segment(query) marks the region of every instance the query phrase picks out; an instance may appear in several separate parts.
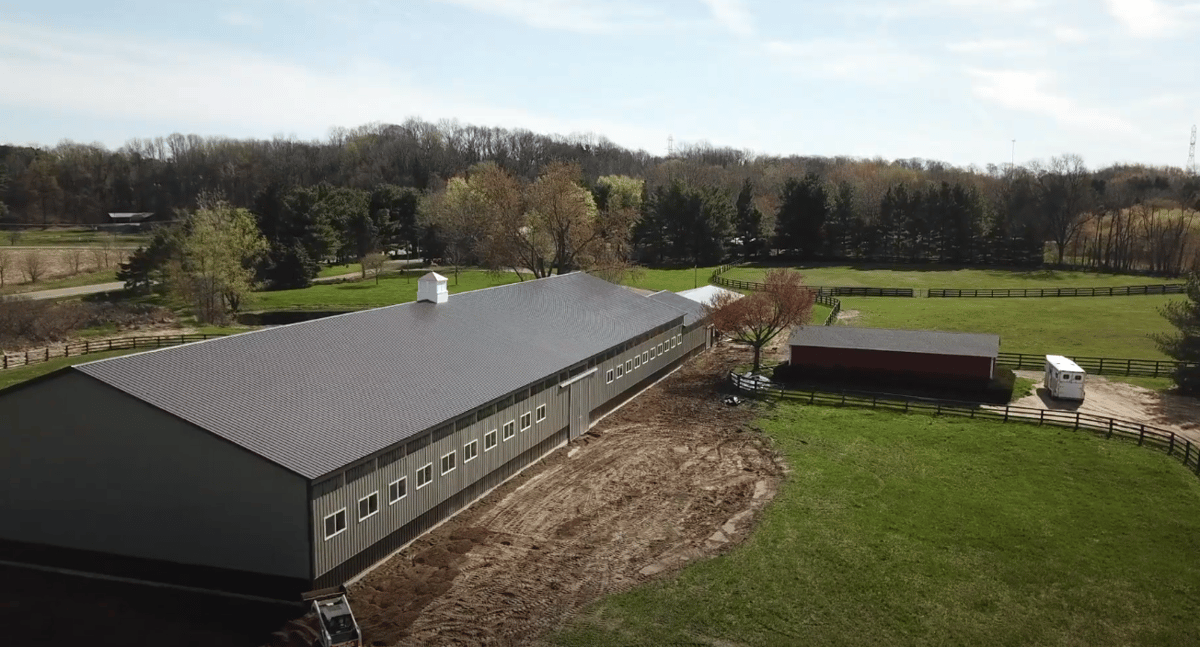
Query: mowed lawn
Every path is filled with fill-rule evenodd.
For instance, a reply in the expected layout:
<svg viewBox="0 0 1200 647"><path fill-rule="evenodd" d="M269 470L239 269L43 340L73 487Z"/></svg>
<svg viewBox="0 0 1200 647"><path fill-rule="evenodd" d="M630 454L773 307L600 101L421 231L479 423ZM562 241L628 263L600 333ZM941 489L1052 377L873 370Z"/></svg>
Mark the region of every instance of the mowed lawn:
<svg viewBox="0 0 1200 647"><path fill-rule="evenodd" d="M750 539L727 555L690 566L676 576L600 601L550 639L557 645L965 645L1161 646L1198 644L1200 625L1200 479L1160 452L1082 432L1018 424L784 404L763 425L793 469Z"/></svg>
<svg viewBox="0 0 1200 647"><path fill-rule="evenodd" d="M253 293L243 311L305 310L357 310L414 301L416 297L418 278L430 270L424 269L382 275L377 283L374 278L363 281L323 284L315 284L308 288L293 290L268 291ZM456 281L453 271L437 269L449 279L449 292L456 293L518 282L518 277L512 272L492 272L477 270L460 270Z"/></svg>
<svg viewBox="0 0 1200 647"><path fill-rule="evenodd" d="M937 265L876 267L864 265L860 266L818 266L793 268L804 275L807 284L817 286L872 287L888 287L921 289L938 288L1025 288L1098 287L1173 283L1181 283L1182 279L1038 269L1023 270L1007 269L958 268ZM768 268L764 266L743 266L733 268L722 275L727 278L761 282Z"/></svg>
<svg viewBox="0 0 1200 647"><path fill-rule="evenodd" d="M1109 297L1009 298L996 299L976 298L933 299L927 298L841 297L843 310L857 310L859 315L846 321L848 325L890 328L992 333L1001 335L1001 351L1011 352L1060 354L1074 356L1168 359L1148 336L1153 333L1170 333L1175 331L1158 311L1168 301L1182 299L1182 295L1148 295L1144 296Z"/></svg>

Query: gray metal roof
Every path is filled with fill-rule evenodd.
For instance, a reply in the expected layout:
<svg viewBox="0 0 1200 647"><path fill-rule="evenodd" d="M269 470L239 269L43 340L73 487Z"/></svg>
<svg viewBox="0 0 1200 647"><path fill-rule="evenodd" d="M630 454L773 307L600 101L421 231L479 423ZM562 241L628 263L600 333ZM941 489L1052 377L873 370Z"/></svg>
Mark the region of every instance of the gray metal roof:
<svg viewBox="0 0 1200 647"><path fill-rule="evenodd" d="M577 273L452 295L447 303L416 302L347 314L187 345L77 365L75 369L158 407L308 478L316 478L558 372L654 328L681 319L678 311L587 274Z"/></svg>
<svg viewBox="0 0 1200 647"><path fill-rule="evenodd" d="M898 352L989 357L995 358L999 351L1000 337L993 334L960 333L933 331L887 329L844 326L807 326L793 330L788 343L793 346L812 346L832 348L868 349Z"/></svg>
<svg viewBox="0 0 1200 647"><path fill-rule="evenodd" d="M654 299L685 314L684 325L689 326L705 317L704 310L702 304L670 291L661 291L650 295L647 298Z"/></svg>

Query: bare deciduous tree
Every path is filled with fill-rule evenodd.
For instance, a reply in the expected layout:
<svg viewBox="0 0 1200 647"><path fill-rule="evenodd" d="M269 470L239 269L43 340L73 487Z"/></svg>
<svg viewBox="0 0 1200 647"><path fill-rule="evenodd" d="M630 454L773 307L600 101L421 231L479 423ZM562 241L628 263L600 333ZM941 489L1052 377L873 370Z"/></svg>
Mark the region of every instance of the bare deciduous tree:
<svg viewBox="0 0 1200 647"><path fill-rule="evenodd" d="M795 271L784 269L772 269L767 272L762 290L743 296L730 293L719 294L711 303L705 305L706 314L711 317L714 327L719 331L752 346L754 353L753 371L757 373L761 366L761 349L775 338L779 333L792 327L804 325L810 320L816 294L804 285L802 276Z"/></svg>
<svg viewBox="0 0 1200 647"><path fill-rule="evenodd" d="M20 268L29 282L36 283L45 274L46 268L46 263L44 258L39 250L29 250L22 255L20 262Z"/></svg>
<svg viewBox="0 0 1200 647"><path fill-rule="evenodd" d="M83 266L84 252L83 248L71 248L66 253L66 259L70 268L71 274L75 275L79 274Z"/></svg>
<svg viewBox="0 0 1200 647"><path fill-rule="evenodd" d="M377 286L379 282L379 277L382 272L386 259L383 253L369 253L360 259L362 277L364 280L370 275L374 277Z"/></svg>

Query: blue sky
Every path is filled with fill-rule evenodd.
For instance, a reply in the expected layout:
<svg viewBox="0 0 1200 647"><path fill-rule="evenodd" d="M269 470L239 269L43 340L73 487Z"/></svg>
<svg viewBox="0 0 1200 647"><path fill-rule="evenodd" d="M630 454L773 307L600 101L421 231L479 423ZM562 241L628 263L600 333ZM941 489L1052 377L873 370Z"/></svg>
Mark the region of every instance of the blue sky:
<svg viewBox="0 0 1200 647"><path fill-rule="evenodd" d="M1159 0L885 0L862 2L735 0L427 0L364 1L255 0L197 3L130 0L107 2L0 0L0 142L51 146L64 139L118 147L129 139L181 132L236 137L285 135L323 140L332 128L416 117L561 133L593 132L626 146L664 154L668 139L748 149L761 153L938 159L959 165L1008 164L1014 139L1018 163L1068 152L1080 154L1093 168L1119 161L1183 166L1191 127L1200 120L1200 2Z"/></svg>

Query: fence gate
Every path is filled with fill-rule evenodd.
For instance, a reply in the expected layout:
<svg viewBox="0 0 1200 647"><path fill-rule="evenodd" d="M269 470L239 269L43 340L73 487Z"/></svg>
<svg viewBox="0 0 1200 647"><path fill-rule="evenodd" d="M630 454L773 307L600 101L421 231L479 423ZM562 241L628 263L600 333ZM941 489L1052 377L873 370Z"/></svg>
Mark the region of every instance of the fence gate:
<svg viewBox="0 0 1200 647"><path fill-rule="evenodd" d="M574 440L587 431L590 425L590 413L592 409L591 386L591 378L597 372L594 368L574 378L561 386L568 387L569 407L570 440Z"/></svg>

